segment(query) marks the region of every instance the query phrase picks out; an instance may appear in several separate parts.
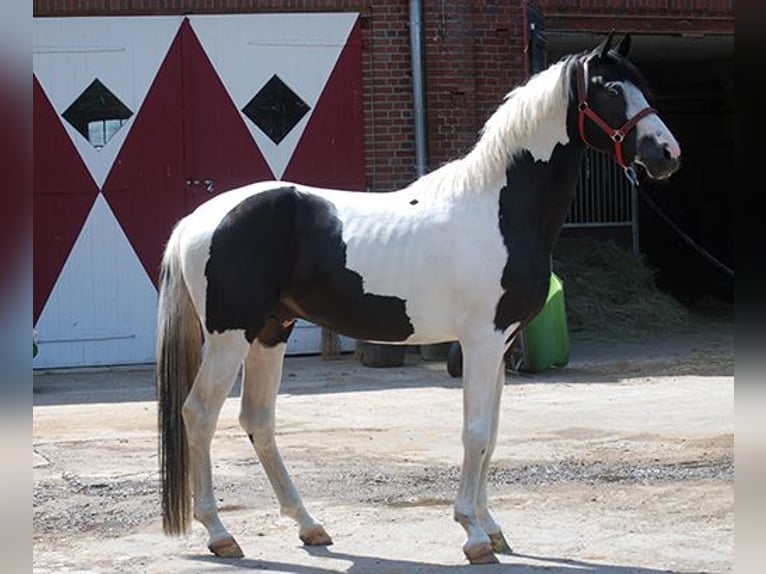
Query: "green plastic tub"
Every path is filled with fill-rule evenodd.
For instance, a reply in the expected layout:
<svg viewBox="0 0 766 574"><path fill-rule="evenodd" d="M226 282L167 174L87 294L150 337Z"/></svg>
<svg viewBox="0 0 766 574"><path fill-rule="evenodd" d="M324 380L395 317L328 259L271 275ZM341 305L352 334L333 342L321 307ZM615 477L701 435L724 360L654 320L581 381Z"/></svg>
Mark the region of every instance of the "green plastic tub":
<svg viewBox="0 0 766 574"><path fill-rule="evenodd" d="M569 361L569 338L565 304L563 283L558 276L552 273L548 295L543 309L526 327L519 336L521 356L516 366L517 370L530 373L540 372L553 367L564 367Z"/></svg>

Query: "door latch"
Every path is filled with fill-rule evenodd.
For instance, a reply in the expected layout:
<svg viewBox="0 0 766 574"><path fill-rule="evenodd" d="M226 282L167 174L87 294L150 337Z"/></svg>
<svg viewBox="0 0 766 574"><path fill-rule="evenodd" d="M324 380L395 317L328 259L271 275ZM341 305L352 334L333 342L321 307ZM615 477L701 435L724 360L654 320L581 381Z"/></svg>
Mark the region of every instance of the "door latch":
<svg viewBox="0 0 766 574"><path fill-rule="evenodd" d="M214 181L210 179L203 180L203 181L191 179L187 179L186 183L187 187L196 186L201 184L205 186L205 190L208 194L212 194L214 191Z"/></svg>

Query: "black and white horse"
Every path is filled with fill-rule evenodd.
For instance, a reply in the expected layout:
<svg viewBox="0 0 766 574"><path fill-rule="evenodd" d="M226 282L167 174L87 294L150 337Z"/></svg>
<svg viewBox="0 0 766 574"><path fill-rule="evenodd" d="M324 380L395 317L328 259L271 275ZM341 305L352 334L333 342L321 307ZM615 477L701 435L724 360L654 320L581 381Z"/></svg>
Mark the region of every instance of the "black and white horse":
<svg viewBox="0 0 766 574"><path fill-rule="evenodd" d="M549 285L551 254L572 199L584 150L588 145L609 154L628 171L638 163L650 178L667 179L680 165L680 145L649 103L646 82L627 58L629 35L613 50L611 34L596 50L568 56L510 92L487 122L473 150L396 192L370 194L321 189L281 181L261 182L215 196L179 222L170 236L162 262L158 325L158 397L164 530L168 535L187 532L193 515L209 532L209 549L218 556L239 557L243 552L219 518L212 482L210 444L222 406L242 366L243 374L240 420L270 481L283 512L297 521L301 540L310 546L332 543L322 524L306 510L276 447L274 414L287 340L297 317L359 340L410 345L459 340L464 356L463 464L453 515L468 535L462 550L472 563L496 562L496 553L511 551L487 504L487 474L496 440L500 399L505 379L503 357L519 330L542 309Z"/></svg>

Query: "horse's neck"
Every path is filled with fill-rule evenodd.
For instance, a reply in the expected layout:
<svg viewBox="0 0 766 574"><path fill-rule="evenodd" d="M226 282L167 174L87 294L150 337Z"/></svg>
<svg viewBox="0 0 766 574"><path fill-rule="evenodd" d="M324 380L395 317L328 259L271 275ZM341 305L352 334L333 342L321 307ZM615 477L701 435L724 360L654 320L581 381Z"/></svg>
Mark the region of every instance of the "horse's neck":
<svg viewBox="0 0 766 574"><path fill-rule="evenodd" d="M556 146L549 161L545 162L535 160L528 151L517 156L506 172L506 185L501 189L499 198L502 217L501 225L505 225L510 232L524 236L524 241L533 244L541 251L541 255L550 255L561 229L572 201L585 147L579 140L570 138L568 144Z"/></svg>
<svg viewBox="0 0 766 574"><path fill-rule="evenodd" d="M569 110L573 104L569 101L567 83L572 71L562 64L555 66L531 80L529 84L510 93L505 101L490 117L485 124L480 139L467 155L440 170L445 174L456 173L460 175L453 178L455 193L470 193L483 190L497 190L496 185L505 181L508 166L516 163L519 157L527 153L535 159L545 163L551 160L554 150L573 141L569 131Z"/></svg>

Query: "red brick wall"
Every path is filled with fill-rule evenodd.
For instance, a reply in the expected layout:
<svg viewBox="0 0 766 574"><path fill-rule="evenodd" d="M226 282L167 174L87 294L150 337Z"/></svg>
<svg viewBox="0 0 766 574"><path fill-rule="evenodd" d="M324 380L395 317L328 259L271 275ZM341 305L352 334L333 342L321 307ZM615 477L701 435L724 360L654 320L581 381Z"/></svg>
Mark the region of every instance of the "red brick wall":
<svg viewBox="0 0 766 574"><path fill-rule="evenodd" d="M589 31L604 32L614 28L617 32L685 33L734 34L734 23L733 0L533 0L545 15L547 30Z"/></svg>
<svg viewBox="0 0 766 574"><path fill-rule="evenodd" d="M524 79L525 69L523 58L523 10L521 1L497 0L426 0L424 13L426 44L426 77L429 159L429 167L434 168L467 152L475 143L480 128L508 91Z"/></svg>
<svg viewBox="0 0 766 574"><path fill-rule="evenodd" d="M406 0L389 2L368 2L363 24L366 35L363 58L365 65L363 73L365 140L367 171L370 188L375 191L387 191L401 187L413 180L415 176L413 101L410 70L409 27L409 6Z"/></svg>

